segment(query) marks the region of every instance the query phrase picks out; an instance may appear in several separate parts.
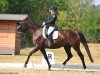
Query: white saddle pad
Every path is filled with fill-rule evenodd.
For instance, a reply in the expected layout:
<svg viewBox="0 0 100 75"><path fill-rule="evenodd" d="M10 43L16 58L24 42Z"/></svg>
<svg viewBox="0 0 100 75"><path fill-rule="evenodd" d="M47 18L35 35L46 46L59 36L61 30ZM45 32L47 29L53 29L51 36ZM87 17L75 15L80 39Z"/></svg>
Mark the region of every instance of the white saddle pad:
<svg viewBox="0 0 100 75"><path fill-rule="evenodd" d="M58 31L54 31L52 37L54 38L52 39L57 39L58 37ZM48 30L48 36L54 29L54 27L49 27ZM44 26L43 29L43 33L42 33L44 38L46 38L45 33L46 26Z"/></svg>

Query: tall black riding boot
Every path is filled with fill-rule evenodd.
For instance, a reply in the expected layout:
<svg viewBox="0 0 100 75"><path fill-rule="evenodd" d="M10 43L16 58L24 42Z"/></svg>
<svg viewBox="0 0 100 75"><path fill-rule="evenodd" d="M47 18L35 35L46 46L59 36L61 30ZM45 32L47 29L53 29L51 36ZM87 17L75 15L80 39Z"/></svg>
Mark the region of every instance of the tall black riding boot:
<svg viewBox="0 0 100 75"><path fill-rule="evenodd" d="M54 45L52 34L51 32L48 37L49 41L50 41L51 45Z"/></svg>
<svg viewBox="0 0 100 75"><path fill-rule="evenodd" d="M48 37L48 27L46 27L45 31L45 35L47 39Z"/></svg>

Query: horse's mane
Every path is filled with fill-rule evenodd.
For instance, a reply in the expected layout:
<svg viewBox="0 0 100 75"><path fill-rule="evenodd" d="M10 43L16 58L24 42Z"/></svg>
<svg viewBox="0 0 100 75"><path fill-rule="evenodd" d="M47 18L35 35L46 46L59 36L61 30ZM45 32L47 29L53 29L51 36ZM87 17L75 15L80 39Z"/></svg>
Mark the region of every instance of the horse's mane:
<svg viewBox="0 0 100 75"><path fill-rule="evenodd" d="M39 29L43 27L42 24L32 23L30 23L29 26L31 26L32 29Z"/></svg>
<svg viewBox="0 0 100 75"><path fill-rule="evenodd" d="M39 28L42 28L43 27L42 24L32 23L32 26Z"/></svg>

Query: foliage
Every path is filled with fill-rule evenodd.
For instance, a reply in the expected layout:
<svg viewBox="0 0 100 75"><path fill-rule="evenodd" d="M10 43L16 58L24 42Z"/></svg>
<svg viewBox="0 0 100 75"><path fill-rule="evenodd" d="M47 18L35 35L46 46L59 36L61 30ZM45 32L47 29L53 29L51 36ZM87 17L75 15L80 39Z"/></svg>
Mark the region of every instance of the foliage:
<svg viewBox="0 0 100 75"><path fill-rule="evenodd" d="M83 32L89 43L90 42L100 43L100 21L99 23L100 19L100 11L96 11L95 8L95 6L93 4L93 0L0 0L0 13L17 14L28 14L32 22L39 23L43 24L42 23L43 21L47 21L49 17L48 18L49 14L48 8L52 5L56 5L58 8L58 19L56 25L60 28L65 28L63 29L67 28L70 29L79 30ZM23 39L23 40L25 43L29 43L30 45L26 45L28 46L33 45L29 42L30 40L31 39L27 39L25 36ZM29 36L26 34L25 34L25 35Z"/></svg>

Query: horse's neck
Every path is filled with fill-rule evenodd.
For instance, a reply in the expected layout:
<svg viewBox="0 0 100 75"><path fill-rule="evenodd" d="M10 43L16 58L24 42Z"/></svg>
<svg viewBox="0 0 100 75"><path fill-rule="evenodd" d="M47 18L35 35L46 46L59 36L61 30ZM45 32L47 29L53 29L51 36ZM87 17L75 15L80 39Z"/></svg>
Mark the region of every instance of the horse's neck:
<svg viewBox="0 0 100 75"><path fill-rule="evenodd" d="M35 37L39 35L39 32L37 31L41 31L42 28L33 28L30 26L29 25L28 30L29 34L33 37Z"/></svg>
<svg viewBox="0 0 100 75"><path fill-rule="evenodd" d="M33 28L29 26L27 28L29 34L32 35L35 30L31 29Z"/></svg>

